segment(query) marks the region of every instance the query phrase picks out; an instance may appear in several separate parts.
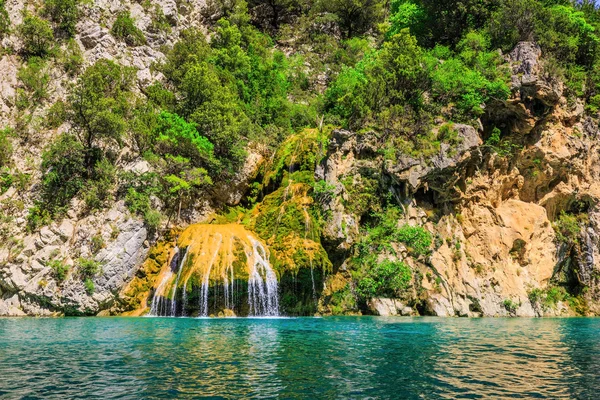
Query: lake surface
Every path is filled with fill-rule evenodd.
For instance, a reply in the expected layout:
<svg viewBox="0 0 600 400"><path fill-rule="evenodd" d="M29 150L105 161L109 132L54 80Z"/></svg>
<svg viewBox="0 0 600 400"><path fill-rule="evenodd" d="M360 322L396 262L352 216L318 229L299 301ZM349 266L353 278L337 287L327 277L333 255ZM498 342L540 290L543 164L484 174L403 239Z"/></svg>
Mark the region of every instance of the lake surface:
<svg viewBox="0 0 600 400"><path fill-rule="evenodd" d="M109 398L134 399L211 397L216 398L495 398L597 398L600 394L600 319L495 319L333 317L325 318L267 319L114 318L0 319L0 399L25 398Z"/></svg>

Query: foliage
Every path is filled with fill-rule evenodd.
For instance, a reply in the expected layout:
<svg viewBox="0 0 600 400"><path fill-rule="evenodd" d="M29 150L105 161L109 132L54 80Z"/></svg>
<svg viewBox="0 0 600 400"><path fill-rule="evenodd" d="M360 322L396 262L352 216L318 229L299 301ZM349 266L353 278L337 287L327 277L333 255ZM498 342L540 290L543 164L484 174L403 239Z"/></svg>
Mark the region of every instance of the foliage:
<svg viewBox="0 0 600 400"><path fill-rule="evenodd" d="M11 162L12 155L13 149L12 143L10 138L14 135L14 130L9 128L5 128L0 130L0 167L4 167L8 166Z"/></svg>
<svg viewBox="0 0 600 400"><path fill-rule="evenodd" d="M128 46L140 46L146 44L146 39L143 33L135 24L135 22L128 11L123 11L118 13L115 21L111 29L111 34L116 38L124 41Z"/></svg>
<svg viewBox="0 0 600 400"><path fill-rule="evenodd" d="M504 308L512 315L514 315L518 309L521 305L522 304L511 299L505 299L502 304L503 304Z"/></svg>
<svg viewBox="0 0 600 400"><path fill-rule="evenodd" d="M112 199L112 191L115 184L116 174L116 170L113 164L105 158L104 158L97 161L93 169L93 173L88 180L84 192L83 199L86 205L89 210L100 209Z"/></svg>
<svg viewBox="0 0 600 400"><path fill-rule="evenodd" d="M77 260L78 270L80 275L84 280L87 279L92 278L102 272L101 263L96 261L92 258L81 257Z"/></svg>
<svg viewBox="0 0 600 400"><path fill-rule="evenodd" d="M83 146L73 135L67 134L63 134L56 139L42 154L42 169L43 173L42 182L42 200L43 204L38 205L53 214L57 212L61 212L68 203L83 187L86 174L85 161L85 150Z"/></svg>
<svg viewBox="0 0 600 400"><path fill-rule="evenodd" d="M54 43L54 35L50 23L47 21L34 15L27 13L23 17L23 22L18 28L19 36L23 43L23 52L25 56L29 57L33 56L44 57L50 53Z"/></svg>
<svg viewBox="0 0 600 400"><path fill-rule="evenodd" d="M90 278L86 278L84 281L84 285L85 289L88 294L88 295L92 295L95 291L95 287L94 283Z"/></svg>
<svg viewBox="0 0 600 400"><path fill-rule="evenodd" d="M79 17L78 0L44 0L43 14L51 19L56 25L56 31L69 38L75 37L75 26Z"/></svg>
<svg viewBox="0 0 600 400"><path fill-rule="evenodd" d="M569 244L577 243L581 232L581 219L586 217L584 216L579 216L566 213L563 210L555 221L554 220L553 226L556 233L556 237L559 242Z"/></svg>
<svg viewBox="0 0 600 400"><path fill-rule="evenodd" d="M85 158L84 164L88 171L88 175L91 175L93 167L98 160L100 147L104 142L109 141L120 144L127 127L126 120L129 110L130 87L132 80L132 69L121 66L109 60L101 59L91 66L87 68L78 80L69 97L70 109L69 117L77 137L84 148Z"/></svg>
<svg viewBox="0 0 600 400"><path fill-rule="evenodd" d="M48 96L48 88L50 80L50 76L46 67L46 61L38 57L31 57L23 67L19 69L17 76L22 85L22 90L18 90L17 106L22 109L28 108L30 105L39 106Z"/></svg>
<svg viewBox="0 0 600 400"><path fill-rule="evenodd" d="M0 40L2 40L10 31L11 21L10 23L10 18L7 11L5 6L6 2L5 0L0 0Z"/></svg>
<svg viewBox="0 0 600 400"><path fill-rule="evenodd" d="M67 117L67 112L65 103L61 100L58 100L49 108L46 115L45 124L47 128L55 129L62 125L66 121Z"/></svg>
<svg viewBox="0 0 600 400"><path fill-rule="evenodd" d="M336 187L334 185L330 184L324 180L319 180L314 183L313 188L313 195L315 199L321 204L325 204L332 200L334 195L335 195L335 191Z"/></svg>
<svg viewBox="0 0 600 400"><path fill-rule="evenodd" d="M56 280L61 284L67 277L68 273L70 269L70 266L66 264L61 260L57 259L53 259L48 262L48 267L50 267Z"/></svg>
<svg viewBox="0 0 600 400"><path fill-rule="evenodd" d="M412 271L409 266L402 262L396 262L388 260L384 260L368 271L368 273L359 280L357 288L358 295L366 300L376 296L397 297L408 288L412 278Z"/></svg>
<svg viewBox="0 0 600 400"><path fill-rule="evenodd" d="M405 224L397 230L395 237L398 241L404 243L412 254L419 255L423 255L428 253L432 243L432 237L430 233L420 226L412 226Z"/></svg>
<svg viewBox="0 0 600 400"><path fill-rule="evenodd" d="M65 48L61 54L60 60L66 73L70 76L74 76L80 71L83 64L83 54L77 42L73 39L69 39L66 44Z"/></svg>

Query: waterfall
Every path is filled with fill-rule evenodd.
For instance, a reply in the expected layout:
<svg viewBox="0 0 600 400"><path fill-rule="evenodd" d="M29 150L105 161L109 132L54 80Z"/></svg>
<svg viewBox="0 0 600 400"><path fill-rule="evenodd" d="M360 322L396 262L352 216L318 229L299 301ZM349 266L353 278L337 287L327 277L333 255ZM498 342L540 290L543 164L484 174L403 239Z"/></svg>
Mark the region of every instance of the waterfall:
<svg viewBox="0 0 600 400"><path fill-rule="evenodd" d="M175 317L176 315L176 296L179 279L187 258L188 253L187 248L186 250L179 266L178 271L173 289L173 293L171 299L171 316Z"/></svg>
<svg viewBox="0 0 600 400"><path fill-rule="evenodd" d="M276 275L269 263L267 254L261 243L249 236L248 237L252 244L252 248L253 252L252 257L254 261L249 272L248 287L248 294L249 314L255 316L275 316L279 315L278 293L278 285Z"/></svg>
<svg viewBox="0 0 600 400"><path fill-rule="evenodd" d="M151 311L150 309L149 315L158 316L162 315L162 307L164 307L165 300L162 294L168 282L169 282L173 275L172 271L170 269L164 274L162 279L159 285L155 290L151 306Z"/></svg>
<svg viewBox="0 0 600 400"><path fill-rule="evenodd" d="M269 262L269 252L265 245L242 226L235 224L226 225L191 225L180 235L175 252L168 266L164 267L159 276L160 282L155 291L149 315L175 316L182 315L199 315L197 316L247 314L253 316L279 316L278 282L276 274ZM190 284L193 293L198 293L198 301L188 302L188 288ZM247 280L247 294L238 282ZM246 296L248 309L243 304ZM186 250L180 255L179 248ZM178 290L181 283L183 290Z"/></svg>

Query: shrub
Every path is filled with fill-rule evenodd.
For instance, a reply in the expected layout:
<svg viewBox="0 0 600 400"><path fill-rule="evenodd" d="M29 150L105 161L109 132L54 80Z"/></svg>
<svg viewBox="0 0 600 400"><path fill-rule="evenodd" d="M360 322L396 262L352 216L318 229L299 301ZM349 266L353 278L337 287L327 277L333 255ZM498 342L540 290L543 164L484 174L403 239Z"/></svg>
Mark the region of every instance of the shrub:
<svg viewBox="0 0 600 400"><path fill-rule="evenodd" d="M101 234L95 234L91 239L91 250L93 254L97 253L106 246L104 239Z"/></svg>
<svg viewBox="0 0 600 400"><path fill-rule="evenodd" d="M86 204L86 207L90 210L100 209L112 199L112 192L114 188L116 176L116 169L114 165L104 157L103 159L99 160L94 167L93 173L87 181L85 191L83 198Z"/></svg>
<svg viewBox="0 0 600 400"><path fill-rule="evenodd" d="M554 221L553 226L556 233L556 237L559 242L570 244L578 242L580 232L581 232L580 222L578 217L574 215L568 214L562 211L558 218Z"/></svg>
<svg viewBox="0 0 600 400"><path fill-rule="evenodd" d="M100 145L110 141L119 144L127 126L126 118L130 110L129 100L131 96L130 89L133 77L133 72L131 68L123 67L107 59L102 59L86 69L79 78L69 97L70 119L77 138L83 147L85 154L84 165L90 176L95 165L101 158L102 150Z"/></svg>
<svg viewBox="0 0 600 400"><path fill-rule="evenodd" d="M42 198L43 204L38 204L52 214L61 211L64 206L79 192L84 185L86 175L85 160L85 152L84 148L81 144L73 135L63 134L56 139L42 154Z"/></svg>
<svg viewBox="0 0 600 400"><path fill-rule="evenodd" d="M63 52L62 52L60 61L62 62L64 70L70 76L74 76L80 71L83 64L83 55L81 50L77 42L73 39L69 39Z"/></svg>
<svg viewBox="0 0 600 400"><path fill-rule="evenodd" d="M75 27L79 17L78 0L44 0L44 6L43 11L44 15L50 18L56 25L56 30L67 37L72 38L75 34Z"/></svg>
<svg viewBox="0 0 600 400"><path fill-rule="evenodd" d="M146 225L151 232L156 232L160 226L161 220L162 220L162 216L159 211L153 210L147 210L144 214L144 221Z"/></svg>
<svg viewBox="0 0 600 400"><path fill-rule="evenodd" d="M61 100L58 100L49 108L46 115L45 124L47 128L55 129L59 127L64 123L67 118L67 112L65 103Z"/></svg>
<svg viewBox="0 0 600 400"><path fill-rule="evenodd" d="M86 258L80 257L78 261L79 272L82 278L86 279L87 278L91 278L95 276L101 272L101 264L93 259L91 258Z"/></svg>
<svg viewBox="0 0 600 400"><path fill-rule="evenodd" d="M66 278L68 274L70 267L62 261L57 259L53 259L48 262L48 266L52 269L55 279L60 283L62 283Z"/></svg>
<svg viewBox="0 0 600 400"><path fill-rule="evenodd" d="M31 57L23 67L19 69L17 76L20 81L24 90L20 92L17 102L18 107L22 109L27 108L33 104L35 108L48 98L48 87L51 80L46 68L46 61L38 57Z"/></svg>
<svg viewBox="0 0 600 400"><path fill-rule="evenodd" d="M511 299L504 299L503 304L504 308L513 316L521 305L522 304Z"/></svg>
<svg viewBox="0 0 600 400"><path fill-rule="evenodd" d="M51 216L48 210L42 205L38 201L34 206L30 208L27 217L27 228L29 232L37 231L41 227L47 225L51 222Z"/></svg>
<svg viewBox="0 0 600 400"><path fill-rule="evenodd" d="M14 134L14 130L10 128L6 128L1 130L0 131L0 167L8 166L11 162L13 149L12 143L10 139Z"/></svg>
<svg viewBox="0 0 600 400"><path fill-rule="evenodd" d="M122 40L130 46L138 46L146 44L146 39L142 31L136 27L135 22L128 11L124 11L119 13L111 29L111 34L118 39Z"/></svg>
<svg viewBox="0 0 600 400"><path fill-rule="evenodd" d="M10 31L11 21L10 23L10 18L7 11L5 7L5 0L0 0L0 40L2 40Z"/></svg>
<svg viewBox="0 0 600 400"><path fill-rule="evenodd" d="M49 22L34 15L29 14L25 14L22 25L19 26L19 35L23 43L23 51L26 56L29 57L33 56L44 57L49 54L54 43L53 31Z"/></svg>
<svg viewBox="0 0 600 400"><path fill-rule="evenodd" d="M398 297L408 288L412 278L412 272L409 266L402 262L386 260L378 264L359 280L358 285L358 293L360 297L367 299L378 296Z"/></svg>
<svg viewBox="0 0 600 400"><path fill-rule="evenodd" d="M333 197L335 193L335 186L326 182L325 180L319 180L314 183L313 188L313 196L319 203L324 204L328 203Z"/></svg>
<svg viewBox="0 0 600 400"><path fill-rule="evenodd" d="M395 236L397 240L405 244L410 252L415 255L423 255L428 253L432 243L432 237L430 232L420 226L411 226L407 224L399 228Z"/></svg>
<svg viewBox="0 0 600 400"><path fill-rule="evenodd" d="M85 289L88 294L88 295L92 295L95 291L95 287L94 283L90 278L86 278L84 282L84 285Z"/></svg>

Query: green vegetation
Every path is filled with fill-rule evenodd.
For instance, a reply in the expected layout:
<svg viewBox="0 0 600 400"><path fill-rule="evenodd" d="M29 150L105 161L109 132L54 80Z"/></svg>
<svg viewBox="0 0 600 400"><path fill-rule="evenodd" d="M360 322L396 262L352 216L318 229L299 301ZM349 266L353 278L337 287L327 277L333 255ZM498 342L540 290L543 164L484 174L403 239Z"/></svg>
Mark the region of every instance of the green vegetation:
<svg viewBox="0 0 600 400"><path fill-rule="evenodd" d="M408 288L412 279L412 271L410 267L402 262L396 262L388 260L384 260L376 265L367 272L366 276L363 276L359 282L357 288L358 294L361 298L368 299L376 296L389 297L398 297L402 295L404 291Z"/></svg>
<svg viewBox="0 0 600 400"><path fill-rule="evenodd" d="M146 44L146 39L142 31L136 27L135 22L128 11L124 11L119 13L111 29L111 34L116 38L124 41L128 46L138 46Z"/></svg>
<svg viewBox="0 0 600 400"><path fill-rule="evenodd" d="M92 295L93 294L95 290L95 286L93 281L89 278L86 278L84 282L84 286L88 295Z"/></svg>
<svg viewBox="0 0 600 400"><path fill-rule="evenodd" d="M19 36L23 43L23 52L26 57L36 56L41 57L47 57L51 51L54 44L54 37L52 28L49 22L34 15L26 13L23 18L23 22L18 28Z"/></svg>
<svg viewBox="0 0 600 400"><path fill-rule="evenodd" d="M10 31L10 27L11 21L5 6L6 2L5 0L0 0L0 40L2 40Z"/></svg>
<svg viewBox="0 0 600 400"><path fill-rule="evenodd" d="M513 316L521 305L521 303L513 300L514 299L506 299L503 301L503 305L507 312L508 311Z"/></svg>
<svg viewBox="0 0 600 400"><path fill-rule="evenodd" d="M52 269L55 279L60 283L61 283L67 278L70 267L61 260L57 259L54 259L48 262L48 266Z"/></svg>
<svg viewBox="0 0 600 400"><path fill-rule="evenodd" d="M0 130L0 167L4 167L8 166L11 162L11 160L13 149L12 143L10 138L14 135L14 131L8 127L4 129Z"/></svg>
<svg viewBox="0 0 600 400"><path fill-rule="evenodd" d="M77 259L78 270L80 275L83 279L90 279L102 272L101 264L92 258L82 258Z"/></svg>
<svg viewBox="0 0 600 400"><path fill-rule="evenodd" d="M17 76L21 83L21 87L17 90L17 107L20 109L26 109L31 106L36 107L40 106L48 97L48 89L50 78L46 66L46 61L38 57L31 57L23 67L19 69Z"/></svg>
<svg viewBox="0 0 600 400"><path fill-rule="evenodd" d="M561 286L551 286L545 289L535 288L528 291L528 297L533 307L540 307L545 311L555 310L559 302L566 303L572 310L581 315L585 315L588 310L585 301L579 296L570 295L565 288Z"/></svg>
<svg viewBox="0 0 600 400"><path fill-rule="evenodd" d="M357 294L361 300L366 300L375 296L402 297L411 286L413 274L412 270L406 263L399 261L392 261L388 257L396 258L402 255L397 253L395 245L399 243L404 244L412 256L418 257L429 253L432 242L432 235L421 226L400 225L399 222L402 218L402 214L399 209L390 206L383 212L374 214L374 219L360 237L354 256L351 260L352 272L353 277L357 283Z"/></svg>
<svg viewBox="0 0 600 400"><path fill-rule="evenodd" d="M53 21L55 25L55 32L66 37L70 38L75 35L75 26L79 17L78 0L44 0L44 5L42 13Z"/></svg>
<svg viewBox="0 0 600 400"><path fill-rule="evenodd" d="M556 233L556 238L559 242L567 244L574 244L578 243L582 228L585 222L587 222L587 215L585 214L573 215L562 211L553 224L554 229Z"/></svg>

